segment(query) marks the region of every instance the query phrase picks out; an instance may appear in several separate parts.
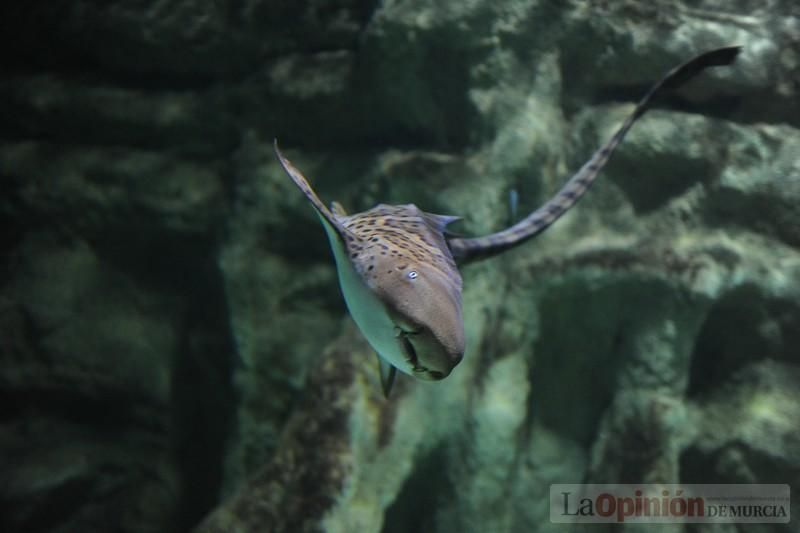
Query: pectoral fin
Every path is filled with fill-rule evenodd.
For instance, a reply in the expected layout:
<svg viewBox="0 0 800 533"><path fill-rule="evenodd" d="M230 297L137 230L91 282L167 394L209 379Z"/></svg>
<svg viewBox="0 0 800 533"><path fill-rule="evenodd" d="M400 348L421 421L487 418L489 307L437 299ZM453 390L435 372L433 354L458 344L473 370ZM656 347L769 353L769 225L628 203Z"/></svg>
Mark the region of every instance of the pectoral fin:
<svg viewBox="0 0 800 533"><path fill-rule="evenodd" d="M283 154L280 150L276 138L273 147L280 164L286 173L293 181L296 185L305 195L317 212L326 228L331 231L340 238L342 242L353 241L357 239L353 234L343 227L336 217L324 204L318 197L305 177Z"/></svg>
<svg viewBox="0 0 800 533"><path fill-rule="evenodd" d="M393 385L396 373L396 368L381 357L376 354L378 361L382 387L385 398L388 398Z"/></svg>

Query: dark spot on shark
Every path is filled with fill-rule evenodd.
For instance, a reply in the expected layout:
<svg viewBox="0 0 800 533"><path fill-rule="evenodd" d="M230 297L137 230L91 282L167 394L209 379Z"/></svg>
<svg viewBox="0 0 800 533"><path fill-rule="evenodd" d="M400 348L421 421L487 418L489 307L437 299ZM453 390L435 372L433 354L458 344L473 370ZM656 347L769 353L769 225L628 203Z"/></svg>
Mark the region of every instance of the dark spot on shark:
<svg viewBox="0 0 800 533"><path fill-rule="evenodd" d="M562 193L561 196L566 199L571 200L575 200L579 193L579 191L575 190L567 190Z"/></svg>

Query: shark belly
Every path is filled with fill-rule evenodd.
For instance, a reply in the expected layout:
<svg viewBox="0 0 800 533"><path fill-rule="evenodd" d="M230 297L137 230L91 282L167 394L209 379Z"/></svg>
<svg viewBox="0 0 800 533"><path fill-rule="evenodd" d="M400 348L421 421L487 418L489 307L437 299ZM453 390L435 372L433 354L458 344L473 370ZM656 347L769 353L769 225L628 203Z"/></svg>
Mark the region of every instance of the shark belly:
<svg viewBox="0 0 800 533"><path fill-rule="evenodd" d="M348 257L347 252L337 233L323 220L324 225L334 254L340 286L348 309L353 319L368 342L380 357L404 373L411 375L409 366L395 332L395 325L383 303L366 284L356 270Z"/></svg>

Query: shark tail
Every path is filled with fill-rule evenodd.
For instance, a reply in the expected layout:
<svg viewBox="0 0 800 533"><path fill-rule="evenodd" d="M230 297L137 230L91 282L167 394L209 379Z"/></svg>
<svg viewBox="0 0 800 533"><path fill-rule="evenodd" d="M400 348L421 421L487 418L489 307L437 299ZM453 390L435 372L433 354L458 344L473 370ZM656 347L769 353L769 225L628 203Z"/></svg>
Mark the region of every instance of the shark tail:
<svg viewBox="0 0 800 533"><path fill-rule="evenodd" d="M741 46L730 46L706 52L673 69L654 85L641 99L634 110L626 119L606 144L594 153L590 159L575 173L558 193L546 203L522 220L502 231L482 237L474 238L453 238L448 241L453 257L462 262L486 258L516 246L544 231L571 208L586 192L637 119L645 113L654 97L663 89L674 89L688 81L708 67L731 65L741 50Z"/></svg>

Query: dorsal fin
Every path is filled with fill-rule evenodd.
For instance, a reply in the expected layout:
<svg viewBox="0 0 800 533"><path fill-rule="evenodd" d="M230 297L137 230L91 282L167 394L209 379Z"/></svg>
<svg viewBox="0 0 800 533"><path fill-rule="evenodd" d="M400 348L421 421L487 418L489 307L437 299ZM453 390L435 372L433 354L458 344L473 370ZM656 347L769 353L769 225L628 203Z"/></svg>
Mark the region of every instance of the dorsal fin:
<svg viewBox="0 0 800 533"><path fill-rule="evenodd" d="M461 219L461 217L455 216L434 214L426 212L421 212L423 217L432 228L444 234L448 225Z"/></svg>
<svg viewBox="0 0 800 533"><path fill-rule="evenodd" d="M287 174L304 194L311 203L324 223L330 226L339 236L343 241L347 241L348 234L353 239L357 238L339 222L336 217L324 204L315 193L305 177L279 150L277 139L274 142L274 151L282 167Z"/></svg>
<svg viewBox="0 0 800 533"><path fill-rule="evenodd" d="M624 138L637 119L645 113L654 97L663 89L673 89L688 81L708 67L729 65L734 61L742 47L738 46L717 49L704 53L673 69L654 85L638 103L636 107L605 145L595 152L592 156L570 179L558 193L546 203L522 220L502 231L479 238L450 238L448 243L455 259L461 262L489 257L516 246L544 231L573 206L583 195L595 180L615 149Z"/></svg>

